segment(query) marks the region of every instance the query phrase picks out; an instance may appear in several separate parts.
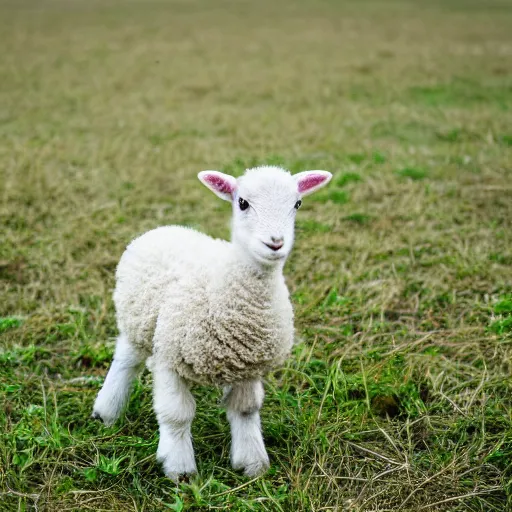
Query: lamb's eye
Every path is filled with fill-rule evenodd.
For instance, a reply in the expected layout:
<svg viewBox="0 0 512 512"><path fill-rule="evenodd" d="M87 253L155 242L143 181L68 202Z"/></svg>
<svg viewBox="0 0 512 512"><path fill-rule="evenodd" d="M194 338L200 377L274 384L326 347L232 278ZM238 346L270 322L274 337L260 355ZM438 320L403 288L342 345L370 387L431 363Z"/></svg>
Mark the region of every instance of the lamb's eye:
<svg viewBox="0 0 512 512"><path fill-rule="evenodd" d="M239 198L239 201L238 201L240 209L243 211L247 209L249 207L249 203L244 199L243 198Z"/></svg>
<svg viewBox="0 0 512 512"><path fill-rule="evenodd" d="M295 203L295 207L294 205L295 209L297 209L297 211L300 207L302 203L302 202L303 201L299 200Z"/></svg>

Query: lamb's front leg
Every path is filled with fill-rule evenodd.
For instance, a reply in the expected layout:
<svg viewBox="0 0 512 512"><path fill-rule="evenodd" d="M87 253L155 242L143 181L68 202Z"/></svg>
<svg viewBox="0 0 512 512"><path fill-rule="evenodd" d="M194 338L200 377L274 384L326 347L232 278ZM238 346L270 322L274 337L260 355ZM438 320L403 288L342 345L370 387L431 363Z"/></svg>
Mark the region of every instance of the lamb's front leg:
<svg viewBox="0 0 512 512"><path fill-rule="evenodd" d="M117 340L114 358L103 385L95 401L93 411L92 418L100 419L107 425L111 425L116 421L125 407L129 399L132 383L140 369L145 358L143 354L130 344L125 334L121 333Z"/></svg>
<svg viewBox="0 0 512 512"><path fill-rule="evenodd" d="M246 476L253 477L263 473L269 468L269 460L262 437L259 411L262 407L264 396L264 389L261 381L256 380L237 383L226 389L225 402L227 409L227 416L230 423L232 439L231 452L231 461L234 469L243 469Z"/></svg>
<svg viewBox="0 0 512 512"><path fill-rule="evenodd" d="M180 475L195 473L196 469L191 434L191 424L195 414L195 402L187 384L176 372L161 366L156 363L153 369L154 387L154 409L158 420L160 437L157 453L157 458L163 465L165 475L177 482Z"/></svg>

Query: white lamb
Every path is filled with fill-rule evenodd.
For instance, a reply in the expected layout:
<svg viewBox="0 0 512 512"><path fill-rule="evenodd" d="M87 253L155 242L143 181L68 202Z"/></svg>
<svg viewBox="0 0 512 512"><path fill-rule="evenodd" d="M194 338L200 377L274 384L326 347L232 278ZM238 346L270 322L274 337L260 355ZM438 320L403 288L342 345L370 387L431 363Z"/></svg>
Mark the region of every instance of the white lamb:
<svg viewBox="0 0 512 512"><path fill-rule="evenodd" d="M262 378L268 371L282 364L290 352L294 338L293 312L282 271L293 244L295 215L303 197L326 185L332 177L327 171L308 171L293 175L279 167L259 167L248 171L238 179L216 171L203 171L198 176L202 183L223 199L233 203L232 242L218 240L188 228L176 226L160 227L137 238L126 249L117 268L114 297L119 333L113 363L94 404L93 417L102 419L107 426L117 419L128 401L132 382L145 361L153 373L154 389L154 408L159 424L160 437L157 455L167 476L176 481L182 474L196 473L196 467L190 429L195 412L195 401L189 389L192 383L211 384L224 386L226 407L232 435L231 460L234 469L243 469L247 476L256 476L268 469L269 463L261 432L259 411L264 397Z"/></svg>

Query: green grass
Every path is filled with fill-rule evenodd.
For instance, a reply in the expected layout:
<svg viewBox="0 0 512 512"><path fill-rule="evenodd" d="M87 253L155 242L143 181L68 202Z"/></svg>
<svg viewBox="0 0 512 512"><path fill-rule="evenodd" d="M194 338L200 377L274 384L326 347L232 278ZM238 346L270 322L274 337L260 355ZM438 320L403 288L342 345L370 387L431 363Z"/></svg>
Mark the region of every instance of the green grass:
<svg viewBox="0 0 512 512"><path fill-rule="evenodd" d="M417 180L421 180L427 177L427 174L425 170L418 168L411 167L407 167L397 170L396 173L397 175L403 178L408 178L415 181Z"/></svg>
<svg viewBox="0 0 512 512"><path fill-rule="evenodd" d="M222 510L245 511L399 511L501 512L512 509L512 291L511 178L512 72L506 61L512 46L512 9L509 2L388 0L380 2L191 0L27 1L0 4L0 213L2 229L0 253L0 510L97 511ZM116 265L126 244L137 235L158 225L176 223L192 226L219 237L228 237L229 205L209 194L195 178L198 170L217 169L239 175L245 167L266 163L283 165L294 171L325 168L335 174L328 189L306 199L298 214L296 247L285 269L296 313L298 343L287 365L268 377L262 423L272 466L266 476L249 481L229 467L229 430L217 389L196 388L197 416L192 427L200 476L177 487L164 477L155 459L158 434L151 403L151 376L146 371L137 382L125 417L109 429L90 419L92 404L108 368L117 331L111 296Z"/></svg>

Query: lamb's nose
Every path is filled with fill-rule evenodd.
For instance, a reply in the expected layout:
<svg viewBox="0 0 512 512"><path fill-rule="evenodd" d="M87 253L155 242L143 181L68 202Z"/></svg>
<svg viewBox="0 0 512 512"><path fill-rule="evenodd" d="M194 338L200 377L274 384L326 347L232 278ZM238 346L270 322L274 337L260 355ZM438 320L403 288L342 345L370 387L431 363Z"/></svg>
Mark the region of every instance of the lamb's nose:
<svg viewBox="0 0 512 512"><path fill-rule="evenodd" d="M272 243L268 243L264 244L266 245L270 248L275 251L278 251L284 244L283 237L278 237L270 236Z"/></svg>

